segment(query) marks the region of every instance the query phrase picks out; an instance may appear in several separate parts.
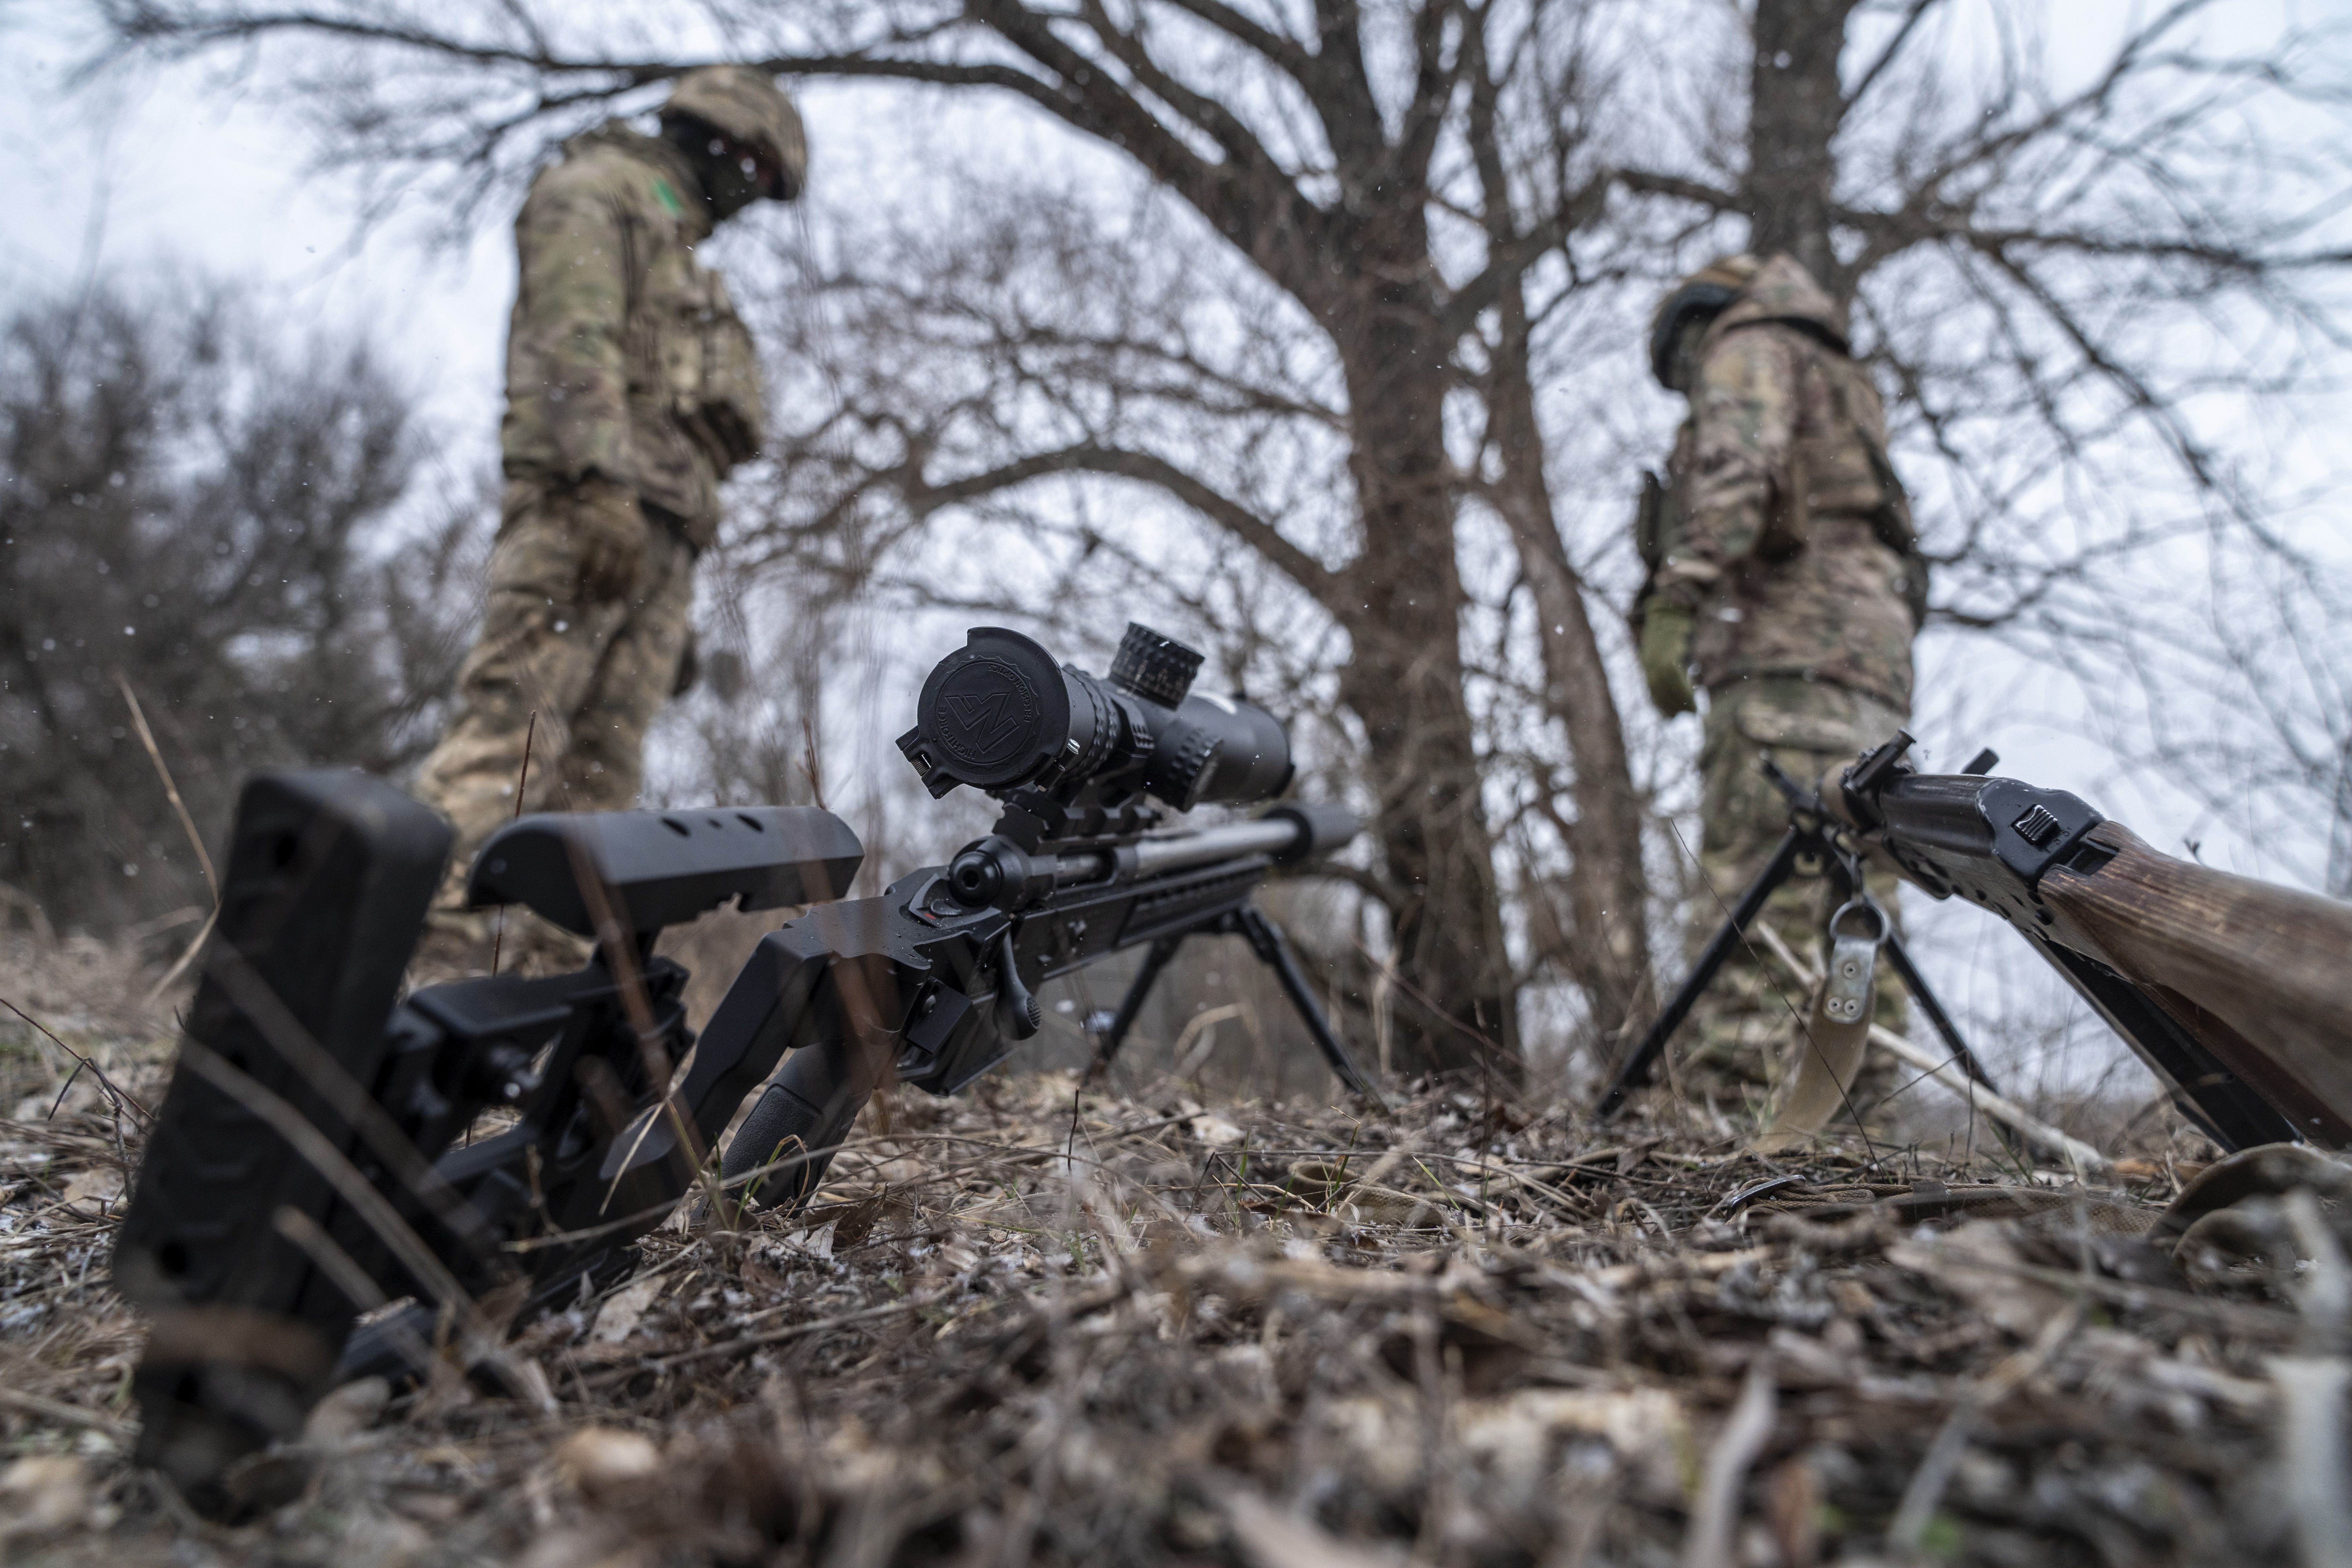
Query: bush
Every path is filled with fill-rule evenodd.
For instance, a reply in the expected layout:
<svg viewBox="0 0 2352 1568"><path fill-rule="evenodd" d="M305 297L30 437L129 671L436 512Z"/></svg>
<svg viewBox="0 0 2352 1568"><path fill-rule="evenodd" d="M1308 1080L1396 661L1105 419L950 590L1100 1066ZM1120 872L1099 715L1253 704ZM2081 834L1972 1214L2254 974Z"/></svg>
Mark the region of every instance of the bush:
<svg viewBox="0 0 2352 1568"><path fill-rule="evenodd" d="M257 765L334 762L397 773L428 745L478 599L479 507L412 504L424 451L409 401L359 340L320 336L291 348L258 331L252 306L223 289L113 289L22 305L0 332L0 878L59 926L113 924L209 903L210 893L134 723L124 687L135 691L188 808L217 853L241 775Z"/></svg>

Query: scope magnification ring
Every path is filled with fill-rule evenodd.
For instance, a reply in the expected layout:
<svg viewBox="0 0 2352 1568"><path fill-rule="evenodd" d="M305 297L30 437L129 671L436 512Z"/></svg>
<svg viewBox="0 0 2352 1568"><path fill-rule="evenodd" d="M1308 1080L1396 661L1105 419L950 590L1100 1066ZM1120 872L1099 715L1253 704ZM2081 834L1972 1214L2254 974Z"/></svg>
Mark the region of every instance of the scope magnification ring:
<svg viewBox="0 0 2352 1568"><path fill-rule="evenodd" d="M1220 738L1198 728L1179 727L1170 738L1174 744L1162 746L1152 757L1146 773L1146 781L1152 793L1180 810L1190 810L1199 803L1200 794L1220 748Z"/></svg>

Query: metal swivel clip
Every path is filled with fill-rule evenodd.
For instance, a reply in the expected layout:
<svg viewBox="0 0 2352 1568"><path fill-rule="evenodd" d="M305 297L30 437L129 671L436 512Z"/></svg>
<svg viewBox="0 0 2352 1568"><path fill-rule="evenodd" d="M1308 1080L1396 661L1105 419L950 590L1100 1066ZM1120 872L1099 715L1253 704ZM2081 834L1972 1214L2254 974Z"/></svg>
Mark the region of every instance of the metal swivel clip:
<svg viewBox="0 0 2352 1568"><path fill-rule="evenodd" d="M1870 1007L1876 955L1889 931L1886 914L1867 897L1857 897L1841 907L1828 922L1832 946L1822 1007L1825 1016L1835 1024L1851 1025L1862 1022ZM1849 934L1845 929L1852 915L1867 916L1868 934Z"/></svg>

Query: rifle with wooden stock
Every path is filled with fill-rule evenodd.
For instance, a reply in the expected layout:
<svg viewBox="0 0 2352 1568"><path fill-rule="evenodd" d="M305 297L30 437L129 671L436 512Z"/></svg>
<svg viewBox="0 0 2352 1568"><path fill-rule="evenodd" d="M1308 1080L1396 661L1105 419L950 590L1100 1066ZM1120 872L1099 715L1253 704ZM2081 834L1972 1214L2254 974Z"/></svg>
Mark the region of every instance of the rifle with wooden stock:
<svg viewBox="0 0 2352 1568"><path fill-rule="evenodd" d="M1956 775L1921 774L1904 762L1913 738L1901 732L1821 785L1822 805L1863 851L1935 899L1963 897L2003 919L2093 1006L2173 1093L2181 1109L2227 1151L2293 1140L2337 1150L2352 1146L2352 905L2168 857L2071 794L1985 774L1982 767Z"/></svg>
<svg viewBox="0 0 2352 1568"><path fill-rule="evenodd" d="M1764 764L1791 802L1790 831L1644 1037L1620 1066L1597 1109L1606 1119L1651 1075L1671 1034L1795 864L1819 861L1860 908L1868 902L1862 868L1875 862L1936 900L1962 897L2003 920L2076 990L2165 1085L2183 1112L2227 1151L2289 1141L2352 1148L2352 905L2167 857L2072 794L1989 774L1998 757L1984 751L1959 774L1922 774L1905 761L1914 739L1903 731L1809 788ZM1884 950L1966 1076L1987 1091L1992 1084L1884 917L1868 941L1836 931L1831 973L1811 1019L1788 1100L1834 1107L1859 1053L1875 951ZM1852 1053L1823 1050L1817 1036L1852 1028ZM1839 1015L1840 959L1860 975ZM1786 1107L1772 1133L1799 1133Z"/></svg>

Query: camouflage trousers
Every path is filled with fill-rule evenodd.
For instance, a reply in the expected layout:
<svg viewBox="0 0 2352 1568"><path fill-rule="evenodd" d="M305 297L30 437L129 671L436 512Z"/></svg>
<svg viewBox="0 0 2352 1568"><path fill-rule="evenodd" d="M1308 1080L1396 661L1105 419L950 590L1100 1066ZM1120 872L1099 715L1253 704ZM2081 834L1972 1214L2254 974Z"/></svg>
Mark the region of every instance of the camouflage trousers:
<svg viewBox="0 0 2352 1568"><path fill-rule="evenodd" d="M514 480L506 488L499 534L492 552L482 630L459 675L457 712L417 776L415 794L451 819L457 840L449 874L436 901L436 927L467 929L450 918L462 908L465 870L475 850L488 834L518 814L547 810L606 811L634 806L640 787L644 734L674 688L689 634L694 552L668 529L649 523L646 563L635 591L624 600L589 601L581 593L579 555L564 495L536 483Z"/></svg>
<svg viewBox="0 0 2352 1568"><path fill-rule="evenodd" d="M1892 735L1906 716L1889 701L1849 688L1798 677L1758 676L1710 689L1702 754L1704 837L1699 859L1706 882L1687 917L1685 956L1694 960L1769 860L1789 826L1788 801L1763 773L1758 759L1768 754L1794 779L1808 784ZM1793 1067L1810 997L1767 952L1759 969L1758 942L1736 947L1678 1034L1673 1079L1687 1099L1710 1099L1723 1110L1760 1110ZM1797 872L1772 893L1760 916L1795 952L1825 967L1836 879L1827 866L1800 862ZM1859 1110L1882 1101L1897 1081L1891 1058L1873 1049L1851 1094ZM1883 961L1878 967L1874 1022L1898 1032L1904 1030L1906 1005L1899 982ZM1899 930L1896 879L1874 868L1866 875L1869 890Z"/></svg>

